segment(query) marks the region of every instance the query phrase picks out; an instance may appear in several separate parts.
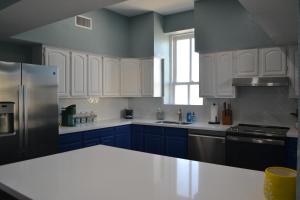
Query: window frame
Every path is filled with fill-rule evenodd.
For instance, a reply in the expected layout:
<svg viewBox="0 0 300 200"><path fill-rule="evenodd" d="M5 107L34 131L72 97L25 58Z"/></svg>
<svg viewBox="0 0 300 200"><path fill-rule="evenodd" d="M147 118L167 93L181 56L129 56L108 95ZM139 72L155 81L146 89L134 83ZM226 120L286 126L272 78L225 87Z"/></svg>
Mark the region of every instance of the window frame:
<svg viewBox="0 0 300 200"><path fill-rule="evenodd" d="M204 100L202 97L202 104L191 104L190 91L191 84L192 85L198 85L200 88L200 80L197 81L199 82L192 81L192 76L193 50L194 52L192 42L194 38L195 41L194 32L193 30L192 32L190 32L179 34L174 34L170 36L170 62L171 66L170 79L170 104L177 105L200 106L198 105L202 106L204 104ZM177 41L184 39L189 39L190 41L189 72L189 81L187 82L177 82L177 65L176 61L177 61L176 57L177 53ZM187 85L188 89L188 103L186 104L175 104L175 87L178 85Z"/></svg>

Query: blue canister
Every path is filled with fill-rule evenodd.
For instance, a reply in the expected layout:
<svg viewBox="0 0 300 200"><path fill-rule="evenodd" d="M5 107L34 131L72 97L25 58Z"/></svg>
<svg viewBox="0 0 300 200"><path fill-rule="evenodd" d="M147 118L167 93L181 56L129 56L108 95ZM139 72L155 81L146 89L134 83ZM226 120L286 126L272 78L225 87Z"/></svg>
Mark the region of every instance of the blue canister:
<svg viewBox="0 0 300 200"><path fill-rule="evenodd" d="M192 113L191 112L187 112L186 121L190 123L192 122Z"/></svg>

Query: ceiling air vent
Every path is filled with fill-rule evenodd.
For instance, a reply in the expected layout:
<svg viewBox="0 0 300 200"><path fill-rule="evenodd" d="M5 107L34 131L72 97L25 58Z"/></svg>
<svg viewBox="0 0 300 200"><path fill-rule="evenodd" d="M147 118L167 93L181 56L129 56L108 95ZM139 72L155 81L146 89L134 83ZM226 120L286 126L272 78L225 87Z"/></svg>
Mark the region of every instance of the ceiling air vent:
<svg viewBox="0 0 300 200"><path fill-rule="evenodd" d="M92 30L92 19L84 16L79 15L75 17L75 26L82 28L83 28L87 29Z"/></svg>

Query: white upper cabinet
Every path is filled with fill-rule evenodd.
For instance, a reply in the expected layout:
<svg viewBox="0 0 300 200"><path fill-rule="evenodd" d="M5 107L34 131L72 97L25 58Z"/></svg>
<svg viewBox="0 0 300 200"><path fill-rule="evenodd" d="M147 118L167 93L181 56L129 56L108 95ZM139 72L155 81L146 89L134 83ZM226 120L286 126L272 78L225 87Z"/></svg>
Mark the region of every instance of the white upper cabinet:
<svg viewBox="0 0 300 200"><path fill-rule="evenodd" d="M298 98L299 96L299 51L298 51L296 46L292 47L291 46L288 50L287 62L288 68L288 77L290 78L289 97L292 98Z"/></svg>
<svg viewBox="0 0 300 200"><path fill-rule="evenodd" d="M200 75L200 93L199 93L201 97L215 97L216 92L215 91L215 54L206 54L204 55L200 55L199 69Z"/></svg>
<svg viewBox="0 0 300 200"><path fill-rule="evenodd" d="M72 74L71 81L71 95L75 97L83 97L87 96L87 55L82 53L72 52L71 68L71 76Z"/></svg>
<svg viewBox="0 0 300 200"><path fill-rule="evenodd" d="M162 72L163 68L162 59L158 58L152 58L148 59L142 59L141 62L141 96L148 97L162 97L163 95L162 86L163 88L163 83Z"/></svg>
<svg viewBox="0 0 300 200"><path fill-rule="evenodd" d="M126 97L134 97L141 96L141 77L140 60L138 59L121 59L121 96Z"/></svg>
<svg viewBox="0 0 300 200"><path fill-rule="evenodd" d="M217 53L216 56L216 83L216 96L219 97L230 98L234 98L235 96L235 89L232 85L232 81L233 75L232 77L233 65L233 53L231 52L223 52L221 53Z"/></svg>
<svg viewBox="0 0 300 200"><path fill-rule="evenodd" d="M260 61L261 75L264 76L285 76L287 71L286 62L286 50L285 48L275 47L274 48L270 48L260 49Z"/></svg>
<svg viewBox="0 0 300 200"><path fill-rule="evenodd" d="M120 59L118 58L112 58L104 57L103 60L103 96L112 97L116 97L120 96Z"/></svg>
<svg viewBox="0 0 300 200"><path fill-rule="evenodd" d="M46 65L59 67L58 68L58 95L61 97L66 97L70 96L70 89L69 91L70 85L70 51L54 48L45 47L44 50L44 60Z"/></svg>
<svg viewBox="0 0 300 200"><path fill-rule="evenodd" d="M102 72L103 68L102 57L94 55L88 55L88 96L102 96Z"/></svg>
<svg viewBox="0 0 300 200"><path fill-rule="evenodd" d="M251 77L258 76L259 72L258 50L259 49L250 49L248 50L241 50L234 52L234 58L235 56L234 63L234 71L235 77L242 77L240 78L247 77Z"/></svg>

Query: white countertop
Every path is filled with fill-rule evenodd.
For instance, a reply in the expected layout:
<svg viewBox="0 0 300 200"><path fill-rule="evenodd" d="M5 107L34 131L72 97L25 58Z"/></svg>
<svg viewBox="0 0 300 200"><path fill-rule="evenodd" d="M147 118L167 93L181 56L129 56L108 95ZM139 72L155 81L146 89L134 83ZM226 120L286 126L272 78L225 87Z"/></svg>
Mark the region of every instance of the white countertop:
<svg viewBox="0 0 300 200"><path fill-rule="evenodd" d="M226 200L264 200L263 185L264 176L262 172L192 161L126 150L99 145L92 147L41 158L21 162L8 165L0 166L0 189L5 191L21 200L29 199L38 200L94 200L98 199L109 200Z"/></svg>
<svg viewBox="0 0 300 200"><path fill-rule="evenodd" d="M163 124L155 123L159 120L148 120L142 119L144 120L138 119L129 120L121 119L114 119L110 120L103 120L92 123L84 124L74 127L60 127L59 130L59 134L64 134L78 132L92 130L117 126L133 124L142 125L150 125L154 126L171 127L179 128L194 129L199 129L217 131L225 131L233 125L213 125L209 124L206 122L199 122L188 125L167 124ZM298 138L298 129L293 127L291 127L287 133L287 137Z"/></svg>
<svg viewBox="0 0 300 200"><path fill-rule="evenodd" d="M125 125L131 124L144 125L150 125L166 127L184 128L189 129L200 129L218 131L225 131L231 126L225 125L213 125L203 122L199 122L188 125L168 124L163 124L155 123L159 120L142 120L136 119L132 120L118 119L113 119L111 120L105 120L94 122L95 123L84 124L74 127L60 127L59 130L59 134L63 134L77 132L92 130L110 127Z"/></svg>

